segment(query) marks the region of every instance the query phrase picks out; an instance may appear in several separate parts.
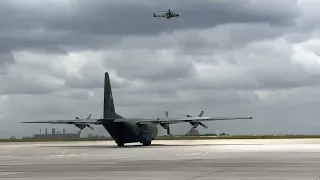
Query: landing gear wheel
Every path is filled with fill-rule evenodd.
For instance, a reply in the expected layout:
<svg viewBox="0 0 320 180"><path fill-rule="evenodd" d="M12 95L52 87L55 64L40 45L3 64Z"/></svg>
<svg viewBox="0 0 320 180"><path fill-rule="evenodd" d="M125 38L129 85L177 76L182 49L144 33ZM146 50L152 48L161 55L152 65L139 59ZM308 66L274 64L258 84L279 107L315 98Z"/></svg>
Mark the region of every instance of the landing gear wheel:
<svg viewBox="0 0 320 180"><path fill-rule="evenodd" d="M124 143L120 142L116 142L119 147L123 147L124 145Z"/></svg>
<svg viewBox="0 0 320 180"><path fill-rule="evenodd" d="M143 146L150 146L151 145L151 141L147 142L143 142L143 144L142 142Z"/></svg>

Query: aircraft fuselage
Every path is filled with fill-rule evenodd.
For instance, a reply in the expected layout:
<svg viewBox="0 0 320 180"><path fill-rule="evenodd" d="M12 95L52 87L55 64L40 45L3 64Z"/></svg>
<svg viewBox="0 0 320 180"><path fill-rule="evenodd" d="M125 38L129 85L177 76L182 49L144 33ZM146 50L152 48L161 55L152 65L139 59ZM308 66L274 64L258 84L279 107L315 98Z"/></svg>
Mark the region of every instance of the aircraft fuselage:
<svg viewBox="0 0 320 180"><path fill-rule="evenodd" d="M154 140L157 136L158 132L158 128L157 125L153 124L147 124L139 125L133 122L126 122L118 123L120 122L115 123L111 121L107 122L109 121L103 123L104 128L108 131L111 136L119 146L123 146L123 144L128 143L139 142L144 144L145 145L149 145L153 139Z"/></svg>

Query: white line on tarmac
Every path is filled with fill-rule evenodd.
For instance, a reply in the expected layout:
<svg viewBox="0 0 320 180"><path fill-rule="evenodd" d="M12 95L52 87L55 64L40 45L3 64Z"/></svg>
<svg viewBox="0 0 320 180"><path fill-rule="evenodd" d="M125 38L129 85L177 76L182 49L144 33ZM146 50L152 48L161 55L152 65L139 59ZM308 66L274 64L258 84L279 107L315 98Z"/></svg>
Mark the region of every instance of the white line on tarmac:
<svg viewBox="0 0 320 180"><path fill-rule="evenodd" d="M97 154L53 154L48 156L55 157L61 157L76 156L92 156Z"/></svg>
<svg viewBox="0 0 320 180"><path fill-rule="evenodd" d="M179 153L175 155L181 156L180 155L192 156L201 155L207 155L210 153Z"/></svg>
<svg viewBox="0 0 320 180"><path fill-rule="evenodd" d="M8 155L6 156L0 156L0 158L4 158L13 157L9 155Z"/></svg>
<svg viewBox="0 0 320 180"><path fill-rule="evenodd" d="M119 176L113 177L105 177L107 176L102 177L98 177L94 176L90 177L87 176L83 177L61 177L57 176L59 177L39 177L25 178L21 177L9 178L1 178L0 176L0 179L4 179L21 180L33 180L37 179L46 180L69 179L86 179L84 180L90 179L94 180L95 179L108 179L112 180L116 179L120 180L127 179L134 180L136 179L141 180L160 179L162 180L163 178L164 177L157 178L159 177L129 177L127 176L123 177ZM172 178L169 179L176 180L181 180L181 177L174 177ZM301 180L300 178L299 180Z"/></svg>
<svg viewBox="0 0 320 180"><path fill-rule="evenodd" d="M25 173L23 172L0 172L0 176L11 175Z"/></svg>
<svg viewBox="0 0 320 180"><path fill-rule="evenodd" d="M92 176L94 177L42 177L22 178L2 178L0 177L1 180L39 180L44 180L71 179L83 179L85 180L90 179L94 180L95 179L102 179L109 180L107 179L114 180L121 180L128 179L132 180L136 179L143 180L157 179L161 180L164 178L160 177L159 178L157 177L96 177ZM230 180L236 179L251 180L273 180L271 179L277 180L281 179L288 180L288 179L293 180L301 180L301 177L211 177L205 178L207 177L202 177L203 179L207 179L219 180L223 179ZM179 177L172 177L169 179L174 180L180 180L183 178ZM313 177L305 177L311 180L313 180Z"/></svg>

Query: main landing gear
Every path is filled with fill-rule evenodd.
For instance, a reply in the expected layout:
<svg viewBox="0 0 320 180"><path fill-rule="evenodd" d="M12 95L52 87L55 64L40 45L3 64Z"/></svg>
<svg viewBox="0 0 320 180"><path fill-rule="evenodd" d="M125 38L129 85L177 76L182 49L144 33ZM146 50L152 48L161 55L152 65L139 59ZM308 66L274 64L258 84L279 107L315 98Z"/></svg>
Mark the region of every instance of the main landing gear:
<svg viewBox="0 0 320 180"><path fill-rule="evenodd" d="M150 146L151 145L151 141L146 141L148 142L142 142L143 146Z"/></svg>
<svg viewBox="0 0 320 180"><path fill-rule="evenodd" d="M119 147L123 147L124 145L124 143L120 142L116 142Z"/></svg>
<svg viewBox="0 0 320 180"><path fill-rule="evenodd" d="M142 143L143 146L150 146L151 145L151 141L143 141L139 143ZM125 143L121 142L118 142L116 141L117 146L119 147L123 147Z"/></svg>

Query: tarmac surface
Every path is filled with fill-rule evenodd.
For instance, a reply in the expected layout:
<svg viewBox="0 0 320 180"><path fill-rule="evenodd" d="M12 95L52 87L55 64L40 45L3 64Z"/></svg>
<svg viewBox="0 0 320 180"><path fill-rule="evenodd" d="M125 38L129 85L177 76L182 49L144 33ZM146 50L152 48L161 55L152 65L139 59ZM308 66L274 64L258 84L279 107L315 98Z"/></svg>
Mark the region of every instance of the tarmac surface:
<svg viewBox="0 0 320 180"><path fill-rule="evenodd" d="M0 180L5 179L55 180L74 179L81 180L85 179L94 180L100 179L125 180L164 180L203 180L210 179L237 180L241 179L246 180L276 179L305 180L320 180L320 139L291 139L287 140L185 140L177 141L173 140L165 141L153 141L153 145L146 147L134 144L123 147L117 147L114 142L109 141L87 142L61 142L39 143L0 143Z"/></svg>

